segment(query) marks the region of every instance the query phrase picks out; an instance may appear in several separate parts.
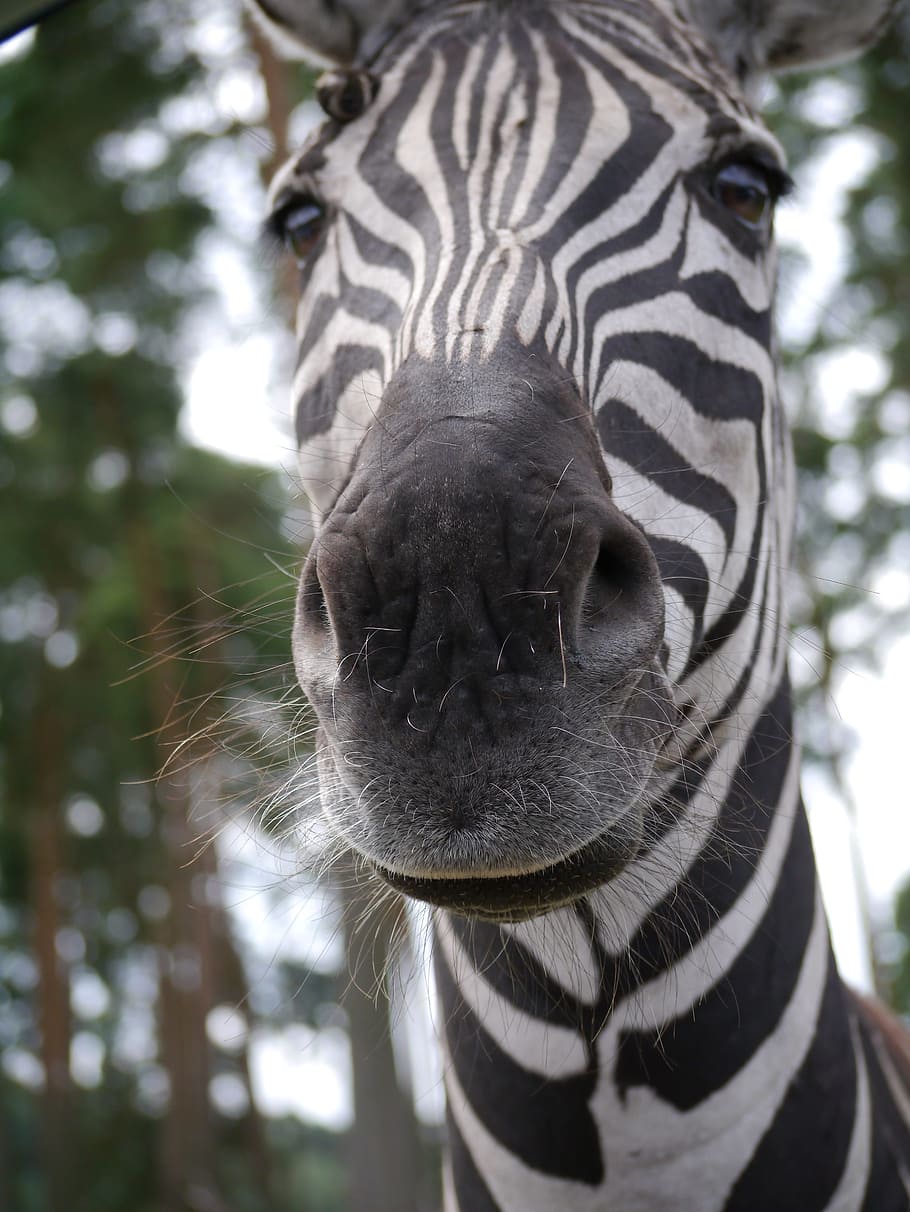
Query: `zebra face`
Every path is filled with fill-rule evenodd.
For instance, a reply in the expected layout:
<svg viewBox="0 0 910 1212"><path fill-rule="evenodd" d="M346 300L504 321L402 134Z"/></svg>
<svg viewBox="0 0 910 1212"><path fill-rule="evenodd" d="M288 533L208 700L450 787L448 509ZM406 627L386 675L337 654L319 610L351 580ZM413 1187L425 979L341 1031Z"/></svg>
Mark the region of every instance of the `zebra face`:
<svg viewBox="0 0 910 1212"><path fill-rule="evenodd" d="M680 760L720 734L745 675L761 678L760 636L780 615L779 575L789 534L788 457L777 406L769 318L773 289L770 211L786 180L778 148L696 36L648 1L563 3L444 3L426 10L378 56L362 115L326 125L275 182L273 226L299 251L302 273L296 403L303 479L317 515L318 535L303 574L294 643L299 678L318 715L322 805L334 828L393 885L417 897L476 915L518 918L576 899L624 868L665 825Z"/></svg>

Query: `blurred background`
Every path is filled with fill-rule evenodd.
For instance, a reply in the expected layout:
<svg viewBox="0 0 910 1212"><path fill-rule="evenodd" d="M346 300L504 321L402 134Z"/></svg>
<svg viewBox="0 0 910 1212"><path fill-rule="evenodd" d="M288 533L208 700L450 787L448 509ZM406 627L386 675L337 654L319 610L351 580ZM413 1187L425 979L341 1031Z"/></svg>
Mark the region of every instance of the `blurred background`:
<svg viewBox="0 0 910 1212"><path fill-rule="evenodd" d="M0 1210L33 1212L430 1212L438 1207L437 1161L443 1108L421 929L394 905L377 915L356 876L319 876L319 839L300 825L309 794L310 723L288 661L294 579L309 537L306 505L295 497L290 429L283 409L293 355L288 329L293 283L258 240L265 181L285 148L299 143L315 119L309 73L280 65L244 21L239 0L81 0L0 48ZM781 340L803 492L799 556L792 583L794 676L802 701L806 791L840 963L850 979L910 1013L910 780L901 768L910 734L906 687L910 681L910 165L910 22L863 63L769 88L768 114L796 164L797 194L781 208Z"/></svg>

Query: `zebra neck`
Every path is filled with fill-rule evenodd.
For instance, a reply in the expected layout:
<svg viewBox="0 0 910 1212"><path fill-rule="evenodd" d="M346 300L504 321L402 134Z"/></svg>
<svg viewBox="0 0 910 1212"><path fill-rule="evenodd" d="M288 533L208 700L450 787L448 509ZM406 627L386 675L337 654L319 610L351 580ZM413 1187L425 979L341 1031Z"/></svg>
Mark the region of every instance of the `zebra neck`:
<svg viewBox="0 0 910 1212"><path fill-rule="evenodd" d="M439 921L440 954L446 968L439 983L456 997L466 994L466 983L495 991L514 1011L546 1024L572 1026L594 1038L612 1018L633 1015L657 1025L688 1012L719 980L734 981L738 995L761 994L766 1003L770 978L788 988L800 964L817 912L816 875L805 816L799 800L797 750L792 740L789 686L783 681L745 737L731 727L730 738L709 760L691 761L664 801L645 852L621 874L583 902L531 921L507 926L445 914Z"/></svg>
<svg viewBox="0 0 910 1212"><path fill-rule="evenodd" d="M826 1132L850 1147L852 1120L837 1109L854 1104L856 1067L842 988L831 958L805 815L799 800L788 688L784 682L751 728L720 800L713 779L724 752L693 778L646 857L585 903L512 927L445 916L438 922L437 973L448 1057L453 1183L486 1195L457 1195L461 1211L558 1207L560 1182L607 1188L624 1212L678 1208L680 1167L697 1166L702 1148L716 1189L730 1191L742 1180L762 1190L805 1130L807 1146ZM506 1180L525 1184L524 1204L496 1194ZM730 1133L729 1165L718 1162L717 1137ZM706 1189L701 1209L729 1206ZM798 1205L733 1201L729 1209ZM783 1105L788 1107L785 1132L772 1127Z"/></svg>

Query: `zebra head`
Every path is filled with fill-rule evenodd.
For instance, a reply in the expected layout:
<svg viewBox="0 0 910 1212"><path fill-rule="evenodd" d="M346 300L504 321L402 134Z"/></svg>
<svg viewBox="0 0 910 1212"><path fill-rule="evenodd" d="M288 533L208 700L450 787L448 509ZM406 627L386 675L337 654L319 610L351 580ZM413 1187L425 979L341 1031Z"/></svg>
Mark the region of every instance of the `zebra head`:
<svg viewBox="0 0 910 1212"><path fill-rule="evenodd" d="M328 119L273 183L271 226L299 259L302 280L295 404L303 480L316 514L317 536L302 577L294 640L298 676L318 716L322 806L336 831L398 889L478 916L522 918L576 899L643 854L685 802L687 771L743 734L782 681L782 583L793 513L789 451L777 396L772 330L774 205L789 185L782 154L748 101L760 71L858 50L876 36L889 4L772 0L760 6L713 0L271 0L258 6L286 38L335 64L318 89Z"/></svg>

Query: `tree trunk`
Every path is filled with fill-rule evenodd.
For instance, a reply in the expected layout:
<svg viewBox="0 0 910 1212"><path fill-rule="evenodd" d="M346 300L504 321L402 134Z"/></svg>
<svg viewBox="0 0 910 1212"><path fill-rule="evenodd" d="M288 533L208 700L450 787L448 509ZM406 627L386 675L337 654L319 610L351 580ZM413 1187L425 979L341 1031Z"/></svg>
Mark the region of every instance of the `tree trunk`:
<svg viewBox="0 0 910 1212"><path fill-rule="evenodd" d="M44 1162L49 1212L67 1212L71 1204L71 1086L69 1056L71 1034L68 966L58 953L57 944L62 923L57 892L59 878L64 867L61 822L64 746L61 720L51 704L49 689L37 712L34 751L35 792L30 824L30 890L34 927L35 949L39 972L39 1022L41 1033L41 1054L45 1072L42 1118Z"/></svg>
<svg viewBox="0 0 910 1212"><path fill-rule="evenodd" d="M263 1207L278 1212L289 1206L287 1196L278 1194L263 1120L255 1101L249 1062L249 1048L253 1025L245 973L232 936L229 919L220 896L221 883L218 870L218 851L212 836L202 838L194 867L210 894L217 887L218 895L206 897L207 931L212 962L210 1006L223 1002L233 1006L245 1005L250 1031L238 1061L249 1104L244 1124L250 1168L255 1176ZM221 592L217 573L210 560L206 537L195 518L188 517L185 524L186 544L193 584L199 590L195 608L195 629L210 658L202 668L203 692L207 703L218 702L219 680L211 671L228 667L222 648L224 625L214 608ZM222 792L215 766L210 763L208 769L214 777L196 781L207 785L199 798L217 805ZM202 754L201 761L208 761L210 754ZM297 1207L294 1212L305 1212L305 1208Z"/></svg>
<svg viewBox="0 0 910 1212"><path fill-rule="evenodd" d="M403 1090L397 1074L391 1035L388 997L382 981L390 962L393 935L401 910L375 909L362 877L351 859L341 873L346 952L346 986L341 999L348 1016L353 1070L354 1122L349 1135L349 1187L348 1206L351 1212L418 1212L419 1145L411 1092Z"/></svg>
<svg viewBox="0 0 910 1212"><path fill-rule="evenodd" d="M207 907L193 896L189 829L186 822L189 800L186 789L175 787L172 779L158 780L168 856L170 909L160 950L160 1011L161 1051L170 1078L170 1101L161 1131L161 1175L167 1212L222 1212L228 1207L219 1193L216 1176L213 1114L209 1101L210 1060L205 1018L211 1006L211 946Z"/></svg>
<svg viewBox="0 0 910 1212"><path fill-rule="evenodd" d="M219 1191L217 1178L214 1115L209 1100L210 1056L205 1019L213 1004L212 935L206 898L194 895L193 835L190 824L191 795L190 774L183 762L179 770L167 767L173 744L184 739L178 711L183 690L177 661L160 629L169 614L162 596L163 570L157 545L138 512L130 531L136 578L144 608L143 628L153 653L145 675L149 688L149 712L156 739L159 769L155 795L160 808L159 827L165 852L170 909L159 933L159 1022L162 1059L168 1073L170 1093L160 1137L160 1179L165 1212L226 1212L229 1206Z"/></svg>

